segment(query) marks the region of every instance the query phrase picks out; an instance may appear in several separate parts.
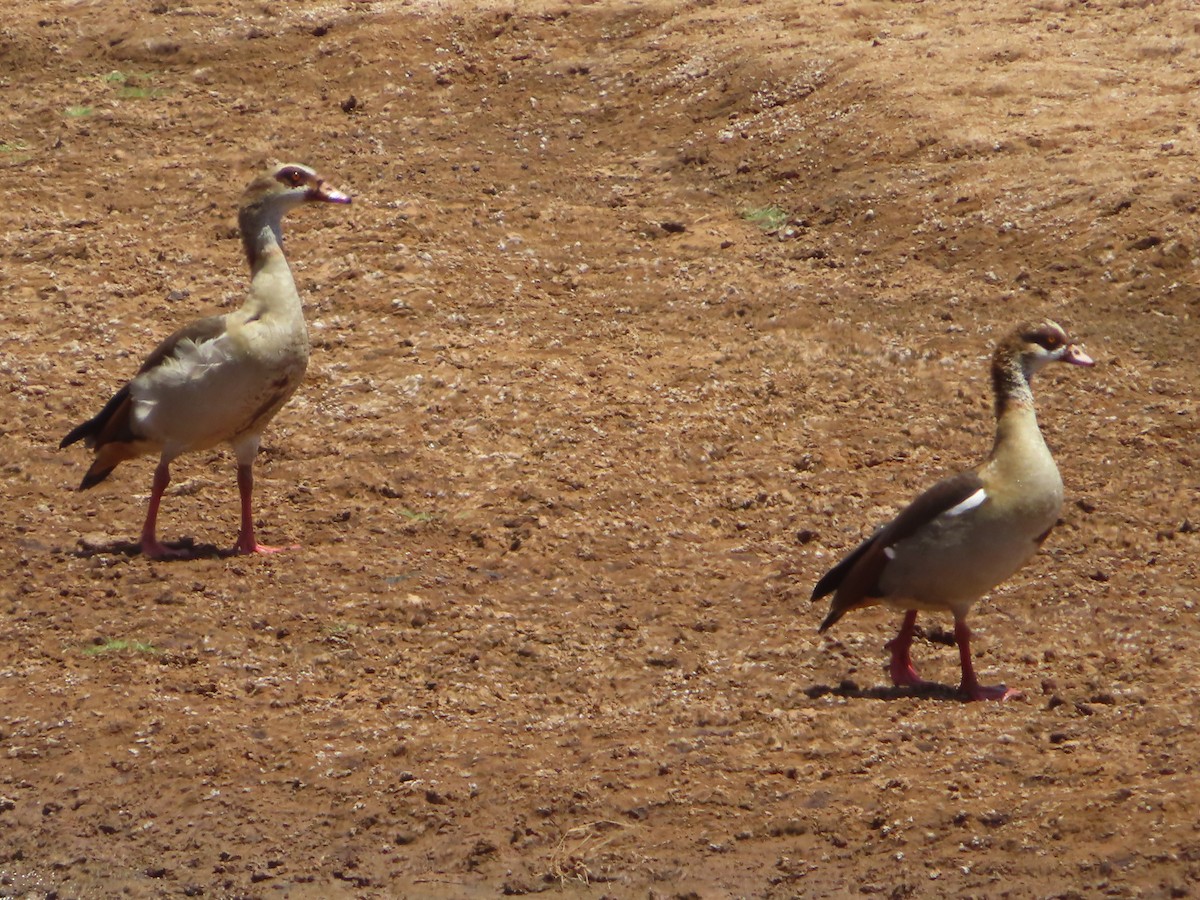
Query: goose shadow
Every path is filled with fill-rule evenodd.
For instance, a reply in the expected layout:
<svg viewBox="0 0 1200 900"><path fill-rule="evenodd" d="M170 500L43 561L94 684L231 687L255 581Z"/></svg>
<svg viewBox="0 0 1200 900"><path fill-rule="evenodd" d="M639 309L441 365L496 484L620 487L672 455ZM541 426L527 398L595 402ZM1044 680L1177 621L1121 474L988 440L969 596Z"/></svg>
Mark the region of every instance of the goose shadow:
<svg viewBox="0 0 1200 900"><path fill-rule="evenodd" d="M153 561L168 563L186 562L201 559L227 558L236 555L236 549L222 548L210 543L196 543L191 537L184 537L178 540L162 543L168 549L179 552L180 556L168 557ZM102 542L82 541L69 553L78 558L90 559L100 556L123 556L131 558L142 556L140 541L118 540Z"/></svg>
<svg viewBox="0 0 1200 900"><path fill-rule="evenodd" d="M924 682L918 685L908 686L880 685L863 688L851 679L845 679L837 685L815 684L805 689L804 693L812 700L827 695L858 699L893 700L907 698L946 701L969 702L956 686L933 682ZM925 627L918 625L914 633L914 639L922 639L930 644L957 647L957 642L953 632L939 626Z"/></svg>
<svg viewBox="0 0 1200 900"><path fill-rule="evenodd" d="M867 699L889 701L904 699L922 699L943 701L968 702L955 686L929 682L916 686L903 686L879 685L864 688L849 680L844 680L839 685L814 684L803 691L812 700L828 695L852 699Z"/></svg>

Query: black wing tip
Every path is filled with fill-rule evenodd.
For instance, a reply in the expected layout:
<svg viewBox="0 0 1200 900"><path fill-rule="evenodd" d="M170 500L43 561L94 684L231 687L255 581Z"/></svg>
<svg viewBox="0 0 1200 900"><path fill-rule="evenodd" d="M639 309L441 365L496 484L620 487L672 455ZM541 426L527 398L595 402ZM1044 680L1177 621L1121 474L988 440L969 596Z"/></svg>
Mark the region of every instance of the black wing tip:
<svg viewBox="0 0 1200 900"><path fill-rule="evenodd" d="M833 626L844 615L844 610L839 610L835 606L827 615L818 628L818 634L823 634Z"/></svg>
<svg viewBox="0 0 1200 900"><path fill-rule="evenodd" d="M61 441L59 445L60 450L65 448L81 440L89 433L90 427L93 423L93 419L81 424L72 429Z"/></svg>
<svg viewBox="0 0 1200 900"><path fill-rule="evenodd" d="M814 587L810 597L810 602L814 602L832 593L837 587L833 577L837 571L836 567L828 572L818 581Z"/></svg>
<svg viewBox="0 0 1200 900"><path fill-rule="evenodd" d="M59 445L59 449L63 449L81 440L85 441L89 447L94 446L100 433L128 396L130 388L127 384L112 396L100 411L96 415L74 427L62 440Z"/></svg>
<svg viewBox="0 0 1200 900"><path fill-rule="evenodd" d="M111 473L116 466L112 466L97 472L91 467L85 474L79 486L78 490L83 491L95 486L105 480Z"/></svg>
<svg viewBox="0 0 1200 900"><path fill-rule="evenodd" d="M834 592L840 586L859 559L874 540L874 536L872 536L843 557L820 578L815 585L810 600L816 601Z"/></svg>

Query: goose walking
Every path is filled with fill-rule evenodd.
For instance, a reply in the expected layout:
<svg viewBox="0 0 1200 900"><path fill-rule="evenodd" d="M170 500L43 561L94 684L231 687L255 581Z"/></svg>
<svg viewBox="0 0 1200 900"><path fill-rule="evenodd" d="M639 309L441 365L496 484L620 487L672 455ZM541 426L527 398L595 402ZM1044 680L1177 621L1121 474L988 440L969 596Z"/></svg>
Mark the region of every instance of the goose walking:
<svg viewBox="0 0 1200 900"><path fill-rule="evenodd" d="M1055 525L1063 503L1063 482L1038 426L1030 381L1036 372L1052 361L1090 367L1094 361L1052 320L1019 326L997 345L991 364L997 429L991 454L978 468L940 480L832 568L817 583L811 597L815 600L833 593L831 607L818 631L825 632L850 610L881 604L906 612L898 635L887 646L891 652L889 673L895 686L923 685L913 665L910 651L918 611L950 611L953 617L962 675L960 690L970 700L1003 700L1020 694L1003 686L981 687L972 664L967 613L979 598L1027 563Z"/></svg>
<svg viewBox="0 0 1200 900"><path fill-rule="evenodd" d="M241 554L266 553L281 549L260 545L255 538L252 503L254 462L264 428L300 385L309 359L309 341L301 302L282 248L281 218L298 205L314 202L349 204L350 197L326 184L316 172L301 164L274 165L254 179L243 193L238 212L239 228L252 275L248 295L238 311L201 318L173 333L148 356L135 377L112 396L97 415L71 430L59 445L62 449L82 439L96 454L81 483L80 491L102 482L123 461L150 454L159 455L139 545L146 556L157 559L186 556L188 552L163 545L157 538L157 519L162 496L170 481L170 465L179 455L228 443L235 453L242 520L234 551Z"/></svg>

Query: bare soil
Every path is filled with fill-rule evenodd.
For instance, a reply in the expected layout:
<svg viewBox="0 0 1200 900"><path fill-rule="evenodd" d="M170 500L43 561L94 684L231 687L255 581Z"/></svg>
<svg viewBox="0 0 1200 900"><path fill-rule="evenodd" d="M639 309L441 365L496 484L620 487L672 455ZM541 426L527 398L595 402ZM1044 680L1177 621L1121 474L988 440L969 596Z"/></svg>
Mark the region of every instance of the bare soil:
<svg viewBox="0 0 1200 900"><path fill-rule="evenodd" d="M672 0L498 3L46 0L7 6L0 31L3 311L0 449L7 534L0 553L0 897L477 897L544 892L572 897L1183 897L1200 883L1197 589L1197 182L1200 21L1188 1L976 0L939 3ZM163 539L191 541L196 559L159 564L135 553L154 462L126 463L99 489L75 492L87 454L57 442L135 372L142 356L183 321L240 303L247 279L232 215L242 186L268 157L307 162L356 198L353 207L301 209L287 221L288 254L307 307L315 352L305 385L268 431L257 469L260 540L302 547L264 559L227 557L238 523L233 461L225 451L180 459L160 522ZM977 462L992 438L986 360L994 339L1023 318L1049 315L1066 325L1099 361L1093 370L1050 371L1036 383L1041 419L1068 486L1062 521L1035 561L974 611L980 676L1025 690L1024 701L962 704L947 622L925 615L915 659L945 690L892 690L881 665L897 615L862 611L819 638L810 588L827 566L935 478Z"/></svg>

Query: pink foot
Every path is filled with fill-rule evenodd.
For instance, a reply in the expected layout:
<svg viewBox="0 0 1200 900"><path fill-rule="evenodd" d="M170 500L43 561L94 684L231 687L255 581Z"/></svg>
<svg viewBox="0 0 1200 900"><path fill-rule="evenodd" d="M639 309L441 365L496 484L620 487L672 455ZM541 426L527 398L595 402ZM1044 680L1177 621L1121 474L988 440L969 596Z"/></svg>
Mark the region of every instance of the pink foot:
<svg viewBox="0 0 1200 900"><path fill-rule="evenodd" d="M959 690L971 701L1004 701L1012 699L1020 699L1025 696L1020 690L1008 688L1004 685L984 686L977 684L961 684Z"/></svg>
<svg viewBox="0 0 1200 900"><path fill-rule="evenodd" d="M917 687L929 684L918 675L911 660L911 646L915 632L916 611L907 611L900 630L896 637L885 644L885 649L892 651L888 669L894 685L902 687Z"/></svg>
<svg viewBox="0 0 1200 900"><path fill-rule="evenodd" d="M296 550L300 549L300 545L294 545L278 547L270 546L259 544L255 541L244 541L240 539L231 552L236 555L272 554L292 550Z"/></svg>
<svg viewBox="0 0 1200 900"><path fill-rule="evenodd" d="M970 630L962 617L956 613L955 626L955 636L959 651L962 675L959 691L971 701L980 701L984 700L1001 701L1023 697L1019 690L1009 689L1002 685L986 687L979 684L976 677L971 656L970 643L971 635Z"/></svg>
<svg viewBox="0 0 1200 900"><path fill-rule="evenodd" d="M275 547L259 544L255 538L254 520L252 505L253 481L252 466L250 462L238 463L237 476L241 507L241 524L236 544L231 552L235 555L270 554L299 549L299 544L286 547Z"/></svg>
<svg viewBox="0 0 1200 900"><path fill-rule="evenodd" d="M932 684L921 678L910 661L893 659L889 667L889 673L894 685L901 687L918 687ZM884 647L890 647L890 643Z"/></svg>

